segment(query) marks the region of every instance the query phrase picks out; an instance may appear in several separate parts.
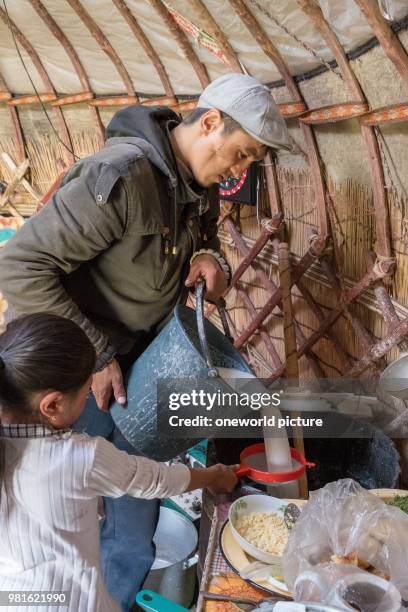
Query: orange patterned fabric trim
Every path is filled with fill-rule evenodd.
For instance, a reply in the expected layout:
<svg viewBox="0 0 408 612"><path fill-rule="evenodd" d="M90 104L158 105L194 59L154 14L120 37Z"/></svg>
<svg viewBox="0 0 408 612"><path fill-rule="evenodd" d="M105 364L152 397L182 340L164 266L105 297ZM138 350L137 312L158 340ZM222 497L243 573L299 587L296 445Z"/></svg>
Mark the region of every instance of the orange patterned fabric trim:
<svg viewBox="0 0 408 612"><path fill-rule="evenodd" d="M51 106L61 106L74 104L83 102L94 98L94 94L91 92L80 92L82 93L69 95L61 97L56 100L52 102Z"/></svg>
<svg viewBox="0 0 408 612"><path fill-rule="evenodd" d="M56 100L57 95L53 94L40 94L39 96L35 95L31 95L18 97L11 99L7 102L8 105L13 106L39 104L42 102L48 102Z"/></svg>
<svg viewBox="0 0 408 612"><path fill-rule="evenodd" d="M92 106L126 106L136 104L140 104L146 106L165 106L174 107L177 105L177 101L175 97L168 97L147 99L142 101L138 100L136 97L128 96L113 96L115 97L101 98L96 98L89 101L88 104Z"/></svg>
<svg viewBox="0 0 408 612"><path fill-rule="evenodd" d="M177 101L175 97L165 97L163 98L157 98L147 99L142 101L141 104L145 106L164 106L173 107L177 105Z"/></svg>
<svg viewBox="0 0 408 612"><path fill-rule="evenodd" d="M364 103L343 103L345 104L334 105L323 107L309 111L300 117L300 121L307 124L319 124L342 121L365 114L368 110L368 104Z"/></svg>
<svg viewBox="0 0 408 612"><path fill-rule="evenodd" d="M197 102L198 101L195 100L191 101L187 101L176 105L173 109L174 110L180 112L193 110L197 107Z"/></svg>
<svg viewBox="0 0 408 612"><path fill-rule="evenodd" d="M393 123L408 120L408 103L403 103L380 108L370 112L360 118L360 124L369 126L376 125L383 123Z"/></svg>
<svg viewBox="0 0 408 612"><path fill-rule="evenodd" d="M278 107L283 117L296 117L302 114L307 111L307 107L305 103L299 102L294 102L292 103L288 103L278 104Z"/></svg>
<svg viewBox="0 0 408 612"><path fill-rule="evenodd" d="M296 117L302 114L307 110L307 106L303 103L299 102L289 103L279 104L278 107L283 117ZM180 112L185 111L193 110L197 105L197 101L187 101L176 105L173 109Z"/></svg>
<svg viewBox="0 0 408 612"><path fill-rule="evenodd" d="M10 100L12 96L10 92L6 92L0 91L0 100Z"/></svg>
<svg viewBox="0 0 408 612"><path fill-rule="evenodd" d="M96 98L89 101L88 104L92 106L126 106L135 104L139 103L138 99L134 96L113 96L115 97L100 98Z"/></svg>

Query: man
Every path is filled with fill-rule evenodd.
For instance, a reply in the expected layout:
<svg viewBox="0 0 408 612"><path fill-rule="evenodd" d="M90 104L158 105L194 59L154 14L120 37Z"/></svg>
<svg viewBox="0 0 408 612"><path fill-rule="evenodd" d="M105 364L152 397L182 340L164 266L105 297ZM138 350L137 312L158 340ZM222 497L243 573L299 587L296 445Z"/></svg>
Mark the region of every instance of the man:
<svg viewBox="0 0 408 612"><path fill-rule="evenodd" d="M0 257L0 288L17 315L45 311L73 319L86 332L97 352L97 365L92 384L93 397L88 400L87 409L75 427L92 435L103 435L120 448L135 453L116 428L107 410L112 396L121 404L127 403L122 375L167 321L176 303L181 302L200 277L205 277L208 298L217 298L225 291L229 275L228 266L220 254L216 223L219 210L216 198L208 198L210 190L217 192L219 182L230 176L240 176L253 161L264 159L268 148L291 148L289 135L268 89L250 76L230 73L211 83L202 93L196 110L183 121L168 108L134 106L120 111L108 125L106 146L100 152L76 163L67 173L62 184L49 203L40 213L28 221L3 250ZM101 531L103 569L109 592L127 611L154 558L152 539L157 522L158 506L156 502L123 497L117 500L105 500L105 518Z"/></svg>

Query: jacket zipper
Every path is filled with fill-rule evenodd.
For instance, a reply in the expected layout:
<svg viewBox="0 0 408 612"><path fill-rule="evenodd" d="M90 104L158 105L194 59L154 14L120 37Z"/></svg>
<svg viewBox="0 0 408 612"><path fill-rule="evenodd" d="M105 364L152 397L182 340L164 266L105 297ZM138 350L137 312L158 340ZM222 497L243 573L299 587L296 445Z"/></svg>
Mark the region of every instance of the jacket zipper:
<svg viewBox="0 0 408 612"><path fill-rule="evenodd" d="M189 219L187 222L186 220L186 227L188 232L191 248L192 254L196 251L197 245L194 239L194 236L192 231L188 223Z"/></svg>
<svg viewBox="0 0 408 612"><path fill-rule="evenodd" d="M163 238L164 246L164 255L165 255L163 264L162 273L159 281L158 288L158 289L162 289L167 279L169 268L169 262L170 244L170 240L166 238Z"/></svg>

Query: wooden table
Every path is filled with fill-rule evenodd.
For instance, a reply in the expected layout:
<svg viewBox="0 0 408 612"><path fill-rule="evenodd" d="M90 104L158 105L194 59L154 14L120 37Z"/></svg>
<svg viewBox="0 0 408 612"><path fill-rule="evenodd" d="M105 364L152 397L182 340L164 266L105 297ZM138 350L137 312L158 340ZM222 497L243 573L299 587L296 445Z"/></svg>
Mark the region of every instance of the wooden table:
<svg viewBox="0 0 408 612"><path fill-rule="evenodd" d="M270 596L270 593L254 587L241 578L233 571L224 558L219 545L221 529L228 518L228 513L231 502L225 502L214 507L210 533L202 578L201 582L200 591L207 591L225 595L230 595L258 600ZM198 599L196 610L198 612L236 612L240 609L233 603L221 601L219 602L206 600L200 595Z"/></svg>

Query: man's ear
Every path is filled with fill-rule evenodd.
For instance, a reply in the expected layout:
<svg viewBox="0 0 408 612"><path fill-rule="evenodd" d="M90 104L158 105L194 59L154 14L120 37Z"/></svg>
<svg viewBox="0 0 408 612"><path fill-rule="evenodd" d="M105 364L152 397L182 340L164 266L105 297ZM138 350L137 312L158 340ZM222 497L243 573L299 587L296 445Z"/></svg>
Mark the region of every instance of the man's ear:
<svg viewBox="0 0 408 612"><path fill-rule="evenodd" d="M52 419L54 417L59 416L61 410L61 406L63 399L63 393L56 391L50 391L45 394L40 400L39 406L39 410L42 415L48 419Z"/></svg>
<svg viewBox="0 0 408 612"><path fill-rule="evenodd" d="M205 135L212 133L220 127L223 123L223 118L221 112L217 109L213 108L208 110L201 118L200 120L202 131Z"/></svg>

